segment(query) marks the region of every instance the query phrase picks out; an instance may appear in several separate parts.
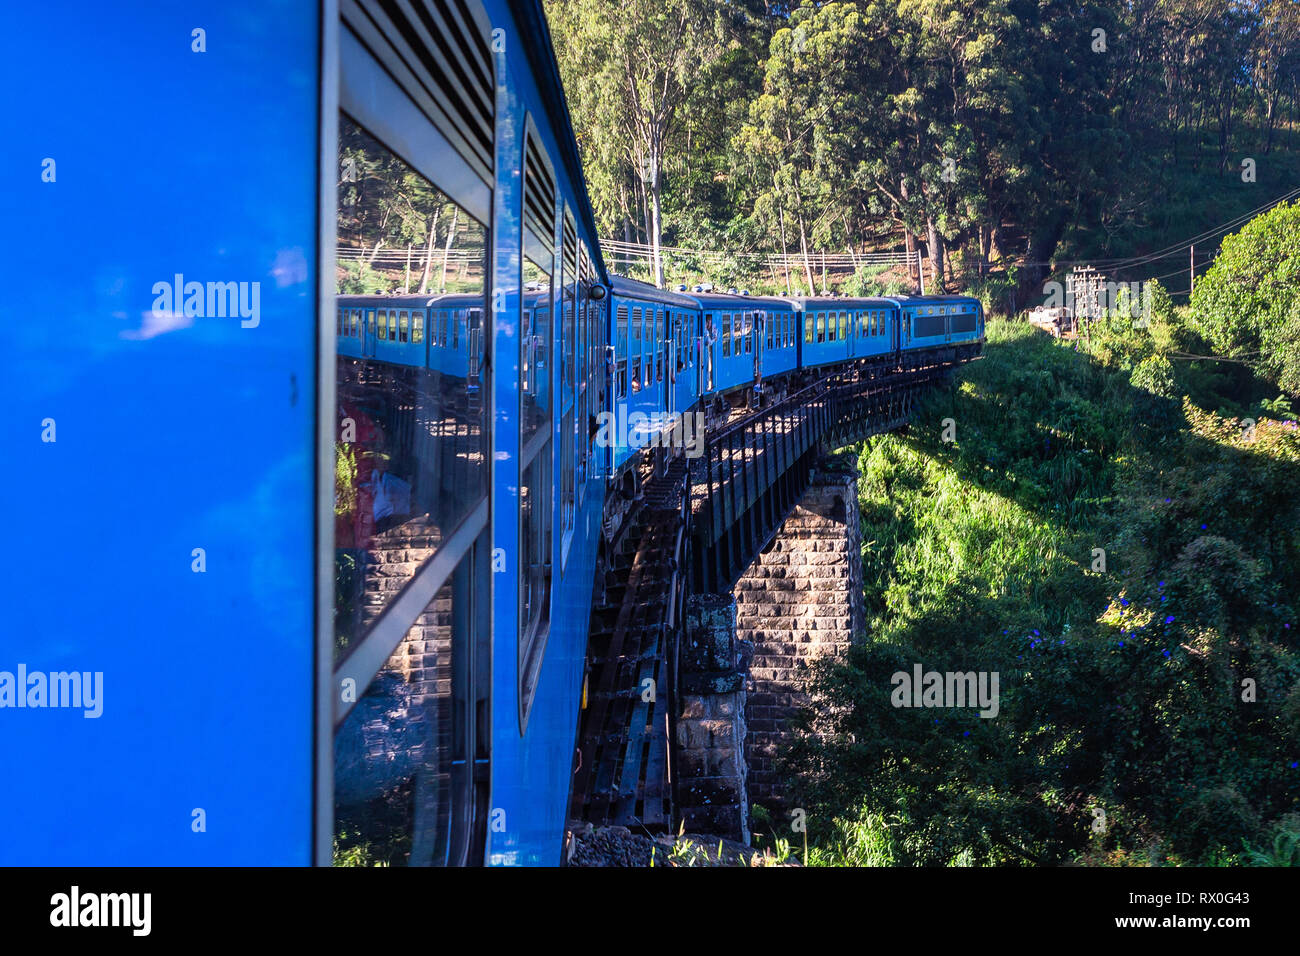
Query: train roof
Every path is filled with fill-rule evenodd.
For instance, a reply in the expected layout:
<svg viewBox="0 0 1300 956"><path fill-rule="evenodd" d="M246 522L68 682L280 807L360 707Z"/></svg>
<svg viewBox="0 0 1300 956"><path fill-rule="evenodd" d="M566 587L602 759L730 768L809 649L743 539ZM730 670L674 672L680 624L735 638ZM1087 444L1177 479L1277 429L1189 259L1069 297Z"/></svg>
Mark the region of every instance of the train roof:
<svg viewBox="0 0 1300 956"><path fill-rule="evenodd" d="M743 309L747 307L761 306L771 310L794 309L790 301L779 297L709 292L691 292L682 294L704 309Z"/></svg>
<svg viewBox="0 0 1300 956"><path fill-rule="evenodd" d="M783 298L802 310L815 309L813 310L843 308L890 308L897 307L896 300L886 297L790 296Z"/></svg>
<svg viewBox="0 0 1300 956"><path fill-rule="evenodd" d="M901 304L912 305L943 304L970 304L981 305L980 300L972 296L956 295L928 295L926 296L907 296L885 297L892 301L896 301Z"/></svg>
<svg viewBox="0 0 1300 956"><path fill-rule="evenodd" d="M611 292L615 295L630 297L687 308L694 308L698 305L695 300L681 293L659 288L651 284L618 274L611 274L610 279Z"/></svg>
<svg viewBox="0 0 1300 956"><path fill-rule="evenodd" d="M397 307L416 308L428 308L440 304L444 305L467 304L483 304L484 296L471 293L415 294L400 294L374 293L370 294L336 295L336 304L343 306L377 306L387 302L395 303Z"/></svg>

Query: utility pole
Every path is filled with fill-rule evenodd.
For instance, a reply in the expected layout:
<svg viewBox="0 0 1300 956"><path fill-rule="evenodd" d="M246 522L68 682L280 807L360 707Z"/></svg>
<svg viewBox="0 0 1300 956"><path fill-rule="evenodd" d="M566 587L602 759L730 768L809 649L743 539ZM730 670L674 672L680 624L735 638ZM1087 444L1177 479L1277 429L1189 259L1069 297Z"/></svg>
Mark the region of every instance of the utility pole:
<svg viewBox="0 0 1300 956"><path fill-rule="evenodd" d="M918 275L920 292L921 297L925 295L924 276L924 261L919 247L917 250Z"/></svg>
<svg viewBox="0 0 1300 956"><path fill-rule="evenodd" d="M1194 245L1191 245L1189 249L1190 255L1190 274L1189 295L1194 291L1195 277Z"/></svg>

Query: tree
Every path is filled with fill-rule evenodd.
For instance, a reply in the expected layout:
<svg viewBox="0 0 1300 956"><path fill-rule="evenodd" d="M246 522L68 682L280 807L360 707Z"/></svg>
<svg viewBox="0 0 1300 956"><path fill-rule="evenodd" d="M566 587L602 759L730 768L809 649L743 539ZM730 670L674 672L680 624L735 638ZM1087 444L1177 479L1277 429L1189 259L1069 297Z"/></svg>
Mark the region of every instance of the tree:
<svg viewBox="0 0 1300 956"><path fill-rule="evenodd" d="M664 274L662 256L664 168L682 126L682 108L701 84L705 84L727 49L731 12L708 0L630 0L616 5L600 0L554 0L548 4L548 18L554 23L564 80L584 148L602 160L608 171L595 178L596 191L604 193L596 203L608 219L611 209L619 208L627 221L631 211L628 194L638 195L644 204L643 223L653 251L654 282L662 286Z"/></svg>
<svg viewBox="0 0 1300 956"><path fill-rule="evenodd" d="M1250 221L1241 231L1224 239L1219 256L1204 276L1198 278L1191 302L1194 318L1215 348L1224 354L1257 362L1259 371L1291 396L1300 395L1300 203L1282 204Z"/></svg>

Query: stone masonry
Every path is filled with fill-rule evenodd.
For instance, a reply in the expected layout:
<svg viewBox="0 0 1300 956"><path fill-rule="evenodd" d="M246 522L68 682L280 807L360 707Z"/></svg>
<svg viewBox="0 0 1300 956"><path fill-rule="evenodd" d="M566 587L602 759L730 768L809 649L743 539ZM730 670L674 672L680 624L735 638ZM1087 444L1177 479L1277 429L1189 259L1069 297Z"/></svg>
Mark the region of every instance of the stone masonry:
<svg viewBox="0 0 1300 956"><path fill-rule="evenodd" d="M743 748L746 735L745 712L745 673L751 649L735 639L735 605L730 596L700 595L688 599L685 637L680 655L679 711L676 726L676 751L677 799L686 830L714 833L747 843L749 839L746 769Z"/></svg>
<svg viewBox="0 0 1300 956"><path fill-rule="evenodd" d="M736 639L754 646L746 699L748 800L772 809L785 806L785 791L774 762L780 742L790 733L790 720L809 703L810 665L819 658L842 655L864 628L862 597L860 530L856 467L851 461L848 470L829 471L819 468L806 492L767 547L741 577L736 586Z"/></svg>

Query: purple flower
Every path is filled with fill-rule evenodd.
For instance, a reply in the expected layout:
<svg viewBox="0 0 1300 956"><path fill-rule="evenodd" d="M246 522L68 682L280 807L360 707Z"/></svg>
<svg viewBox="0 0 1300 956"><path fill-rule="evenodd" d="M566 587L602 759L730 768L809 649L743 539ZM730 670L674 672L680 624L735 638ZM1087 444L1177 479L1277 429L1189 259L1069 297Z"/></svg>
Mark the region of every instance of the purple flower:
<svg viewBox="0 0 1300 956"><path fill-rule="evenodd" d="M1201 530L1205 530L1207 529L1207 525L1205 524L1203 524L1200 526Z"/></svg>
<svg viewBox="0 0 1300 956"><path fill-rule="evenodd" d="M1162 651L1165 658L1169 658L1171 656L1169 651L1170 650L1166 649Z"/></svg>
<svg viewBox="0 0 1300 956"><path fill-rule="evenodd" d="M1165 620L1165 624L1170 624L1174 622L1175 619L1174 616L1167 616Z"/></svg>
<svg viewBox="0 0 1300 956"><path fill-rule="evenodd" d="M1121 604L1124 608L1129 606L1129 602L1126 598L1122 598L1121 600Z"/></svg>

